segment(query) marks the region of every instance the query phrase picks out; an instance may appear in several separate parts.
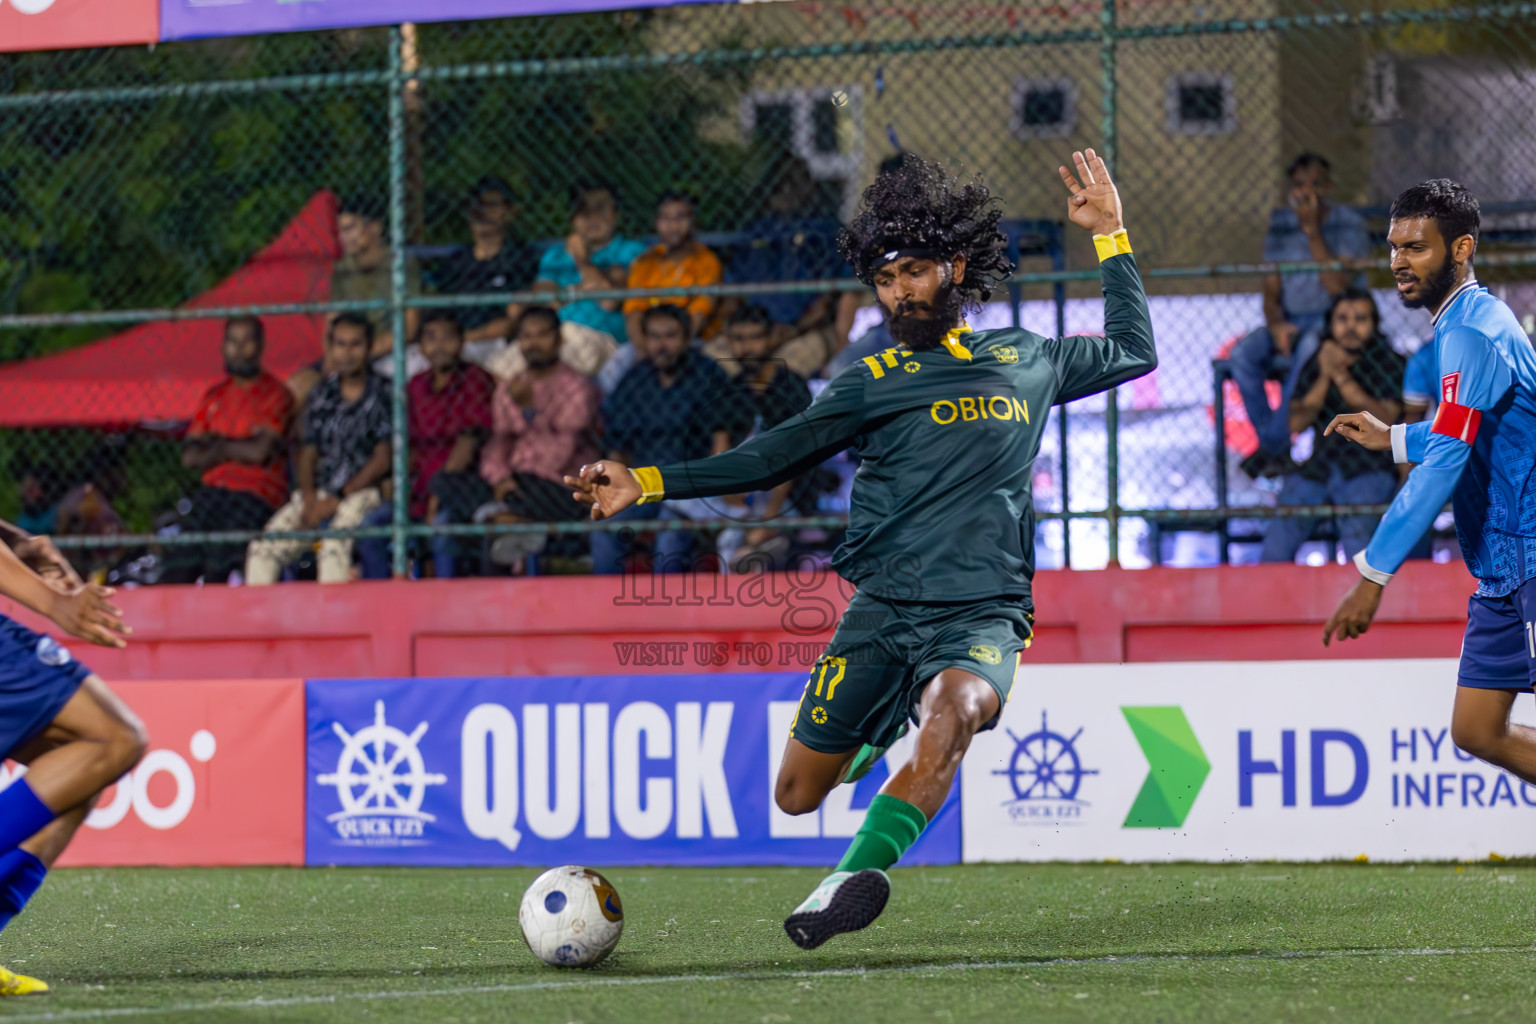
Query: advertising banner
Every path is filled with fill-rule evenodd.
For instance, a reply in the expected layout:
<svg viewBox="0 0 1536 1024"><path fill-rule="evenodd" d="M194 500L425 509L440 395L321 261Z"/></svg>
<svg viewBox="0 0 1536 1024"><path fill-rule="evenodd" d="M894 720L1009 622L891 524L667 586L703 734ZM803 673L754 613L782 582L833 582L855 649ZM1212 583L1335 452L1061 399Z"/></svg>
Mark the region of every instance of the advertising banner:
<svg viewBox="0 0 1536 1024"><path fill-rule="evenodd" d="M1333 859L1481 859L1536 854L1536 788L1456 749L1448 734L1457 673L1454 659L1389 661L1219 663L1024 667L998 730L977 736L962 767L964 856L966 861ZM1530 700L1516 702L1515 721L1536 723Z"/></svg>
<svg viewBox="0 0 1536 1024"><path fill-rule="evenodd" d="M59 863L68 866L161 865L165 866L294 865L303 864L303 768L304 688L301 680L124 682L112 687L141 717L150 735L149 750L136 769L105 793ZM0 784L8 782L19 769L6 764Z"/></svg>
<svg viewBox="0 0 1536 1024"><path fill-rule="evenodd" d="M666 5L664 0L547 0L327 0L155 0L161 4L161 33L166 40L396 24L403 22L431 22L616 10L632 7ZM34 5L45 0L30 0Z"/></svg>
<svg viewBox="0 0 1536 1024"><path fill-rule="evenodd" d="M160 0L0 0L0 53L129 44L146 44L158 41Z"/></svg>
<svg viewBox="0 0 1536 1024"><path fill-rule="evenodd" d="M795 817L781 813L772 800L773 782L805 682L804 674L761 674L495 679L316 680L308 683L307 856L308 864L437 865L833 864L841 857L878 788L911 754L911 734L858 784L838 787L818 813ZM960 856L958 793L953 793L905 863L955 863Z"/></svg>

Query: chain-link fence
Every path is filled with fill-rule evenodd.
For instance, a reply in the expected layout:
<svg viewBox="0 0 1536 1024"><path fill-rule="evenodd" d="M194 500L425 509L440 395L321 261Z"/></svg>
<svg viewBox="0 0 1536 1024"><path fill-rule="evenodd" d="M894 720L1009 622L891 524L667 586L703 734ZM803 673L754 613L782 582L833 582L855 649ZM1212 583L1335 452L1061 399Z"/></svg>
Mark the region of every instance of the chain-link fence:
<svg viewBox="0 0 1536 1024"><path fill-rule="evenodd" d="M1003 202L1017 279L971 323L1059 334L1102 330L1103 308L1090 239L1066 224L1056 167L1072 149L1095 145L1113 166L1150 294L1161 365L1152 376L1054 412L1035 467L1041 565L1182 564L1293 556L1271 521L1300 517L1284 534L1311 559L1336 557L1392 494L1378 467L1339 475L1286 402L1317 390L1313 353L1334 293L1351 284L1370 290L1385 334L1374 397L1399 416L1423 415L1414 385L1391 380L1428 335L1427 317L1399 308L1385 263L1385 206L1401 187L1434 175L1461 179L1484 204L1478 275L1527 319L1536 311L1536 144L1525 127L1536 101L1536 5L1113 1L1060 6L733 4L173 43L155 48L0 55L0 516L57 536L96 575L124 581L458 573L605 571L648 560L727 566L824 557L838 539L854 465L846 454L780 490L726 502L666 504L650 518L595 526L580 520L554 481L561 470L603 453L642 463L706 454L794 413L843 363L880 348L883 330L871 297L839 264L831 238L881 164L907 151L981 174ZM1269 359L1294 323L1293 359Z"/></svg>

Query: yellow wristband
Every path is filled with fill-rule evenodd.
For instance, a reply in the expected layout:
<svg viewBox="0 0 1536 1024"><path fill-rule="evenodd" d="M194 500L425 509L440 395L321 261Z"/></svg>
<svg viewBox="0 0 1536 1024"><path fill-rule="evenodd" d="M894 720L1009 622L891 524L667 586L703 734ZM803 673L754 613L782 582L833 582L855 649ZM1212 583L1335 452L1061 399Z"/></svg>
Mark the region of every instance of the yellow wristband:
<svg viewBox="0 0 1536 1024"><path fill-rule="evenodd" d="M1099 261L1102 262L1116 255L1132 253L1126 230L1122 229L1112 235L1094 235L1093 240Z"/></svg>
<svg viewBox="0 0 1536 1024"><path fill-rule="evenodd" d="M662 477L657 466L636 468L631 470L632 475L643 491L637 504L657 502L663 499L664 493L664 486Z"/></svg>

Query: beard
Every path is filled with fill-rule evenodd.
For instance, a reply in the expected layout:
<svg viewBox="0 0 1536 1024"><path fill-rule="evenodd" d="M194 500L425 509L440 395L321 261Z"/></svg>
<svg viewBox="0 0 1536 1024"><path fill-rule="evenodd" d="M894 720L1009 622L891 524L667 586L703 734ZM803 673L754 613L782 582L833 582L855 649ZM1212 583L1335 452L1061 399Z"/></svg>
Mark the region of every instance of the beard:
<svg viewBox="0 0 1536 1024"><path fill-rule="evenodd" d="M1448 252L1442 265L1426 279L1422 279L1422 290L1419 297L1411 299L1400 293L1400 299L1406 308L1415 309L1429 307L1437 310L1455 286L1456 264Z"/></svg>
<svg viewBox="0 0 1536 1024"><path fill-rule="evenodd" d="M559 350L548 350L550 351L524 352L525 359L529 369L542 370L550 368L560 361Z"/></svg>
<svg viewBox="0 0 1536 1024"><path fill-rule="evenodd" d="M930 350L938 347L949 332L960 324L963 304L952 285L944 285L937 291L933 303L902 303L894 311L880 304L893 340L898 344L914 352ZM927 312L931 315L924 319L916 316L916 312Z"/></svg>
<svg viewBox="0 0 1536 1024"><path fill-rule="evenodd" d="M225 360L225 370L232 378L243 379L255 378L260 372L260 364L256 361L241 363Z"/></svg>

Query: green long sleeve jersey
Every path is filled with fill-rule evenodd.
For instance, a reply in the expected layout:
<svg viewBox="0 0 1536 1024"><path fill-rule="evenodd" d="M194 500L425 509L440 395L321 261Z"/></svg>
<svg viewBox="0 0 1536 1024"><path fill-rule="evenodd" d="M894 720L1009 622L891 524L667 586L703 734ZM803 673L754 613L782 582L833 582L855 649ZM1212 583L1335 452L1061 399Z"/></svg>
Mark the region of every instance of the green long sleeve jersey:
<svg viewBox="0 0 1536 1024"><path fill-rule="evenodd" d="M891 601L956 602L1006 596L1031 604L1035 524L1030 477L1050 407L1102 391L1150 372L1157 364L1146 294L1133 256L1123 250L1100 263L1105 303L1105 335L1048 338L1020 329L952 332L941 347L918 353L895 347L846 368L802 413L728 451L708 458L634 470L647 501L732 494L771 488L851 445L858 453L846 539L834 555L833 568L861 590Z"/></svg>

